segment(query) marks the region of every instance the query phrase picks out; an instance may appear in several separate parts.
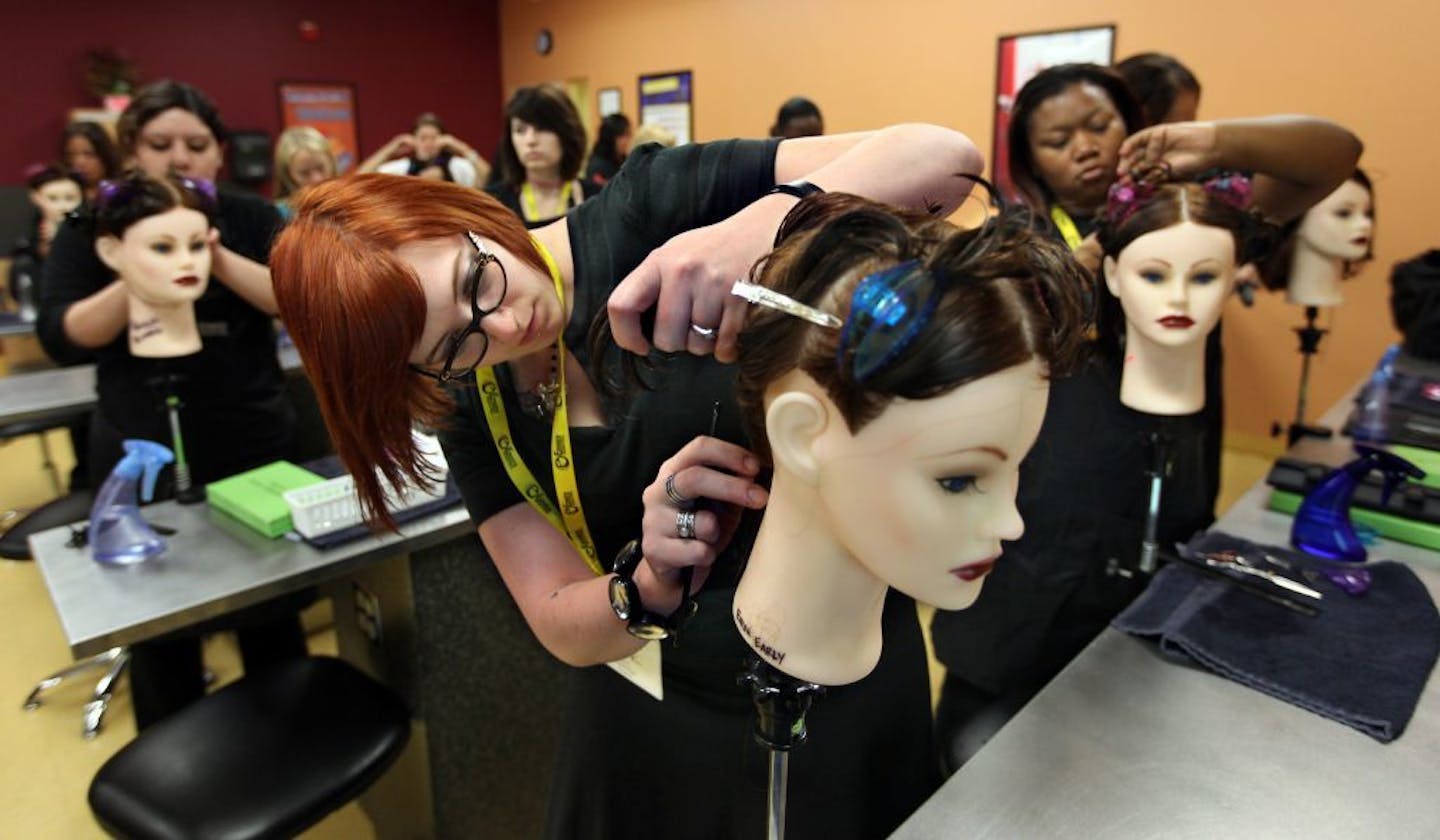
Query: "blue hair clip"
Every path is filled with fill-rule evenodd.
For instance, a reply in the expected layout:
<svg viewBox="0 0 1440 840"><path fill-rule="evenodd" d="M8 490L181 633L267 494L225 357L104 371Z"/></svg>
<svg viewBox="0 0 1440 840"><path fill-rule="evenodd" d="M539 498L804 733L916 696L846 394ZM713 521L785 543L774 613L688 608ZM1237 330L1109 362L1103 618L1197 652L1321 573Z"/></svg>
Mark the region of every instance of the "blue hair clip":
<svg viewBox="0 0 1440 840"><path fill-rule="evenodd" d="M938 290L934 274L923 267L919 260L911 260L862 278L852 296L849 316L845 322L837 354L837 364L844 372L848 354L854 381L861 382L882 370L902 354L928 323L938 303Z"/></svg>

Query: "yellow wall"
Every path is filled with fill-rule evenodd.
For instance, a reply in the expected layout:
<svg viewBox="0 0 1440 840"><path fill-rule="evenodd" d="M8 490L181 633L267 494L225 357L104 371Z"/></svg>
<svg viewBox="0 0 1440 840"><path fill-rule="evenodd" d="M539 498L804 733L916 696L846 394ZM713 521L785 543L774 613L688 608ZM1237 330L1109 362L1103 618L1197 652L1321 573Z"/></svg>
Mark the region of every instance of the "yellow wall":
<svg viewBox="0 0 1440 840"><path fill-rule="evenodd" d="M1102 23L1118 24L1117 57L1144 50L1171 51L1198 73L1204 88L1201 116L1218 118L1285 112L1310 113L1334 119L1360 133L1368 146L1362 162L1377 181L1379 220L1376 259L1347 289L1347 303L1334 314L1311 380L1311 420L1371 368L1384 346L1396 338L1388 311L1389 266L1437 243L1434 204L1439 97L1431 91L1440 77L1440 4L1424 0L1375 0L1358 7L1265 0L990 0L984 3L932 0L507 0L501 3L502 71L506 89L547 80L588 79L590 91L620 86L626 113L635 116L637 74L683 69L694 70L696 140L764 135L781 100L801 93L821 105L829 132L862 129L910 119L960 127L989 155L997 36ZM1270 296L1248 311L1233 302L1225 322L1227 428L1250 442L1267 434L1270 421L1292 417L1299 363L1291 327L1301 322L1299 311ZM541 58L531 46L541 26L554 31L554 52Z"/></svg>

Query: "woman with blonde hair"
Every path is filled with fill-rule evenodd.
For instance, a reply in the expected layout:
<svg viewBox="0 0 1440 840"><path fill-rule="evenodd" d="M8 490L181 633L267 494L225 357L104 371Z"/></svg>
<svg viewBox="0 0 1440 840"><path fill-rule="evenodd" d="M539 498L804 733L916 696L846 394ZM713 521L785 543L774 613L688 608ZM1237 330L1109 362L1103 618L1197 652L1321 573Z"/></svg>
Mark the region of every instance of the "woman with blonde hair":
<svg viewBox="0 0 1440 840"><path fill-rule="evenodd" d="M290 216L289 201L291 195L303 188L336 177L338 168L329 140L315 128L307 126L297 126L286 129L280 136L275 146L273 195L277 207L283 218Z"/></svg>

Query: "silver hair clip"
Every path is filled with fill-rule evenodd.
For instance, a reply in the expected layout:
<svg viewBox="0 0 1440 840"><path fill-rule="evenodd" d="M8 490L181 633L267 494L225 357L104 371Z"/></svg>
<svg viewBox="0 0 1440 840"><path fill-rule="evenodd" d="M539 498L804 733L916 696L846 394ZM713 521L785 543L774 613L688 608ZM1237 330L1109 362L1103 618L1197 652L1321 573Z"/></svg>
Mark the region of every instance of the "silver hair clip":
<svg viewBox="0 0 1440 840"><path fill-rule="evenodd" d="M768 307L799 318L823 327L838 329L843 326L843 321L835 315L827 313L782 294L762 286L739 279L734 283L732 294L741 298L752 304Z"/></svg>

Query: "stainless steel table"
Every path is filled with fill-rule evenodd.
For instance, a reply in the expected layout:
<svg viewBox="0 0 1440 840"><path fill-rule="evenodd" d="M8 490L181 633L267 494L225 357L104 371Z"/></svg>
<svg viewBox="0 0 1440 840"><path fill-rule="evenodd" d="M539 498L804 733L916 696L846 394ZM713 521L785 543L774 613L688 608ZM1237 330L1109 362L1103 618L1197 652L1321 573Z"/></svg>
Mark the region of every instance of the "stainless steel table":
<svg viewBox="0 0 1440 840"><path fill-rule="evenodd" d="M338 577L384 557L419 550L474 533L463 506L439 513L403 527L402 534L363 539L324 552L287 539L268 539L205 504L185 506L171 501L145 508L146 520L176 529L166 553L149 562L130 567L102 566L91 559L87 548L69 548L70 530L62 527L33 535L29 541L72 651L77 658L147 639Z"/></svg>
<svg viewBox="0 0 1440 840"><path fill-rule="evenodd" d="M82 413L96 405L95 368L92 364L0 377L0 425ZM301 369L298 353L293 346L287 346L276 352L283 370L294 371Z"/></svg>
<svg viewBox="0 0 1440 840"><path fill-rule="evenodd" d="M1163 661L1153 645L1108 628L895 832L894 838L1212 838L1217 837L1314 838L1440 838L1440 668L1433 672L1407 730L1392 744L1380 743L1352 729L1205 671ZM1216 528L1264 542L1287 544L1291 518L1265 509L1270 489L1260 481L1216 523ZM1371 554L1410 563L1434 596L1440 597L1440 553L1384 540ZM1302 442L1295 454L1343 456L1348 442ZM1349 400L1328 412L1323 421L1338 428Z"/></svg>

